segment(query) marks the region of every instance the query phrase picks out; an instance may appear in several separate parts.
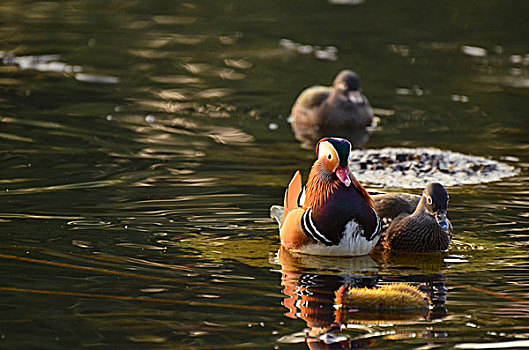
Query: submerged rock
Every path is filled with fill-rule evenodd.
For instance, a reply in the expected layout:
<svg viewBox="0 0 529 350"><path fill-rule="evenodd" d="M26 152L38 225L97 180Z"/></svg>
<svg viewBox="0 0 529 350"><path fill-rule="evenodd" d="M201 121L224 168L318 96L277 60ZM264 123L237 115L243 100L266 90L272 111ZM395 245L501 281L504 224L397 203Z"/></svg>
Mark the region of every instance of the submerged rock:
<svg viewBox="0 0 529 350"><path fill-rule="evenodd" d="M446 186L485 183L516 175L520 170L510 165L483 157L467 155L455 152L442 150L434 148L382 148L384 149L356 150L351 151L350 168L360 182L387 187L408 188L423 188L428 182L439 182Z"/></svg>

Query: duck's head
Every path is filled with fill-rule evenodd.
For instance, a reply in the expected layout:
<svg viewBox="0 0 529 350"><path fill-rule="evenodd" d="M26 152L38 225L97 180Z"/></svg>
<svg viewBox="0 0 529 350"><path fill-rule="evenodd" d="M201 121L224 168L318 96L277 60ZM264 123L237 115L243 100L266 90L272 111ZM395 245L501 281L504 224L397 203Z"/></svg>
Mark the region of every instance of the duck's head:
<svg viewBox="0 0 529 350"><path fill-rule="evenodd" d="M318 159L316 163L320 163L324 172L328 172L325 175L336 178L347 187L351 184L351 179L349 175L349 159L351 148L350 142L344 139L338 138L328 137L320 140L316 147L316 151Z"/></svg>
<svg viewBox="0 0 529 350"><path fill-rule="evenodd" d="M422 199L427 212L435 218L440 227L443 232L449 229L449 223L446 215L449 200L449 196L445 188L439 183L431 183L427 185L422 194Z"/></svg>
<svg viewBox="0 0 529 350"><path fill-rule="evenodd" d="M333 87L341 92L346 95L349 100L354 103L360 104L364 102L362 95L361 85L360 80L357 74L352 71L348 70L342 70L336 77L333 83Z"/></svg>

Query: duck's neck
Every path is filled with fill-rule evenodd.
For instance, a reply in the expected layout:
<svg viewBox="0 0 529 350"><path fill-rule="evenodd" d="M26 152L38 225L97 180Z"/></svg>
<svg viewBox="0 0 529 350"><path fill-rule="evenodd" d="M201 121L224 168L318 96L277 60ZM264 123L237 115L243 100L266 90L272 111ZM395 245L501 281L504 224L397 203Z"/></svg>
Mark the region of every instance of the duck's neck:
<svg viewBox="0 0 529 350"><path fill-rule="evenodd" d="M342 103L342 102L347 100L347 94L345 90L343 89L338 88L334 87L331 92L327 100L330 104Z"/></svg>
<svg viewBox="0 0 529 350"><path fill-rule="evenodd" d="M312 166L306 186L306 197L304 205L304 208L311 208L315 209L320 207L340 186L340 181L329 173L320 162L317 162Z"/></svg>
<svg viewBox="0 0 529 350"><path fill-rule="evenodd" d="M306 198L303 208L312 208L316 210L331 196L341 187L345 186L339 179L328 172L320 162L316 162L312 167L309 176L306 187ZM351 187L357 190L370 206L373 207L373 200L365 189L351 173L348 174L351 179Z"/></svg>
<svg viewBox="0 0 529 350"><path fill-rule="evenodd" d="M429 214L427 207L426 200L427 199L423 196L421 196L421 198L413 214L417 214L417 215L423 212L426 214Z"/></svg>

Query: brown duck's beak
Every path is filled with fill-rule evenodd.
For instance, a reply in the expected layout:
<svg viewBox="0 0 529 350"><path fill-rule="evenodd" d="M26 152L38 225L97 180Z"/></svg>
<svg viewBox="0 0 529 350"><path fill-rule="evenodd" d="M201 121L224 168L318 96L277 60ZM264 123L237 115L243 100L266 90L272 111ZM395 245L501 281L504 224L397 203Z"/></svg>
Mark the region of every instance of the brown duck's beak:
<svg viewBox="0 0 529 350"><path fill-rule="evenodd" d="M335 172L339 180L347 187L351 184L351 180L348 174L348 170L340 166L338 166Z"/></svg>
<svg viewBox="0 0 529 350"><path fill-rule="evenodd" d="M436 220L440 227L442 231L446 231L449 230L449 223L446 214L446 210L437 210L434 215Z"/></svg>
<svg viewBox="0 0 529 350"><path fill-rule="evenodd" d="M360 91L353 91L348 94L350 101L356 104L360 104L364 103L364 100Z"/></svg>

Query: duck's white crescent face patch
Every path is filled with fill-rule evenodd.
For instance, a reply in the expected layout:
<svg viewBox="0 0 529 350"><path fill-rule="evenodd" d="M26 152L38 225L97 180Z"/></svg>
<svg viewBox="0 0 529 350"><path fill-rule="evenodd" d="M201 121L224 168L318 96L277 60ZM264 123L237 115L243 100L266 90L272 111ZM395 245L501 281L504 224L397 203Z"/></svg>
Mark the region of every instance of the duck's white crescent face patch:
<svg viewBox="0 0 529 350"><path fill-rule="evenodd" d="M329 142L328 141L324 141L319 144L318 151L318 160L322 157L326 157L330 160L332 161L332 160L336 161L336 165L340 163L340 159L337 152L333 145Z"/></svg>

